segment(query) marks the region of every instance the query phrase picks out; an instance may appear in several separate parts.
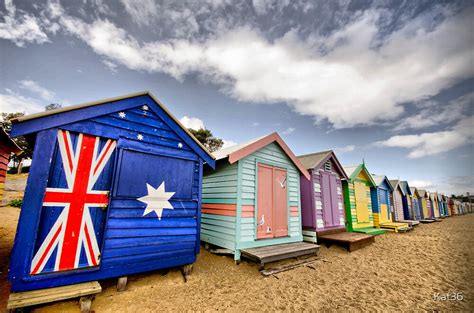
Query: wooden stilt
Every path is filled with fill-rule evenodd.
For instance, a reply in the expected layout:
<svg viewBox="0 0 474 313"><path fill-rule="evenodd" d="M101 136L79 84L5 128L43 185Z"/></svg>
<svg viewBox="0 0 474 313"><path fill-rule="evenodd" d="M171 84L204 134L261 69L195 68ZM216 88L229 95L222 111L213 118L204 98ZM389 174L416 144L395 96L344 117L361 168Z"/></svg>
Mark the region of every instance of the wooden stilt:
<svg viewBox="0 0 474 313"><path fill-rule="evenodd" d="M185 282L187 282L187 278L191 273L193 268L193 264L188 264L183 266L182 265L181 271L182 269L182 272Z"/></svg>
<svg viewBox="0 0 474 313"><path fill-rule="evenodd" d="M90 313L91 310L92 296L84 296L80 298L79 302L80 308L80 312L83 313Z"/></svg>
<svg viewBox="0 0 474 313"><path fill-rule="evenodd" d="M118 292L122 292L126 290L127 280L127 276L122 277L118 278L117 285L117 290Z"/></svg>

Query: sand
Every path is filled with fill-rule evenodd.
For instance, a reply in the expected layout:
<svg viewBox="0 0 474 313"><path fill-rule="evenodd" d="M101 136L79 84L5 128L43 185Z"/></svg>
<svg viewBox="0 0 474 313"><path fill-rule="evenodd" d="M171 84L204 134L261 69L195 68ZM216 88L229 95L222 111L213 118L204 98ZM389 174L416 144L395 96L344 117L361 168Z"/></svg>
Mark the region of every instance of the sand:
<svg viewBox="0 0 474 313"><path fill-rule="evenodd" d="M303 267L265 278L259 273L257 264L245 261L236 266L231 257L214 255L203 249L186 284L178 268L130 276L126 292L117 293L114 285L115 280L102 281L103 290L92 303L92 309L96 312L143 312L197 310L202 311L271 311L278 310L299 311L303 310L318 311L336 310L341 311L351 310L358 311L369 309L375 311L402 310L418 311L422 310L463 311L474 311L474 214L447 218L440 223L419 225L414 231L404 234L387 233L376 237L376 242L369 247L350 253L336 246L329 248L321 247L319 260L312 264L313 268ZM0 213L2 224L0 232L0 261L4 264L13 240L19 209L2 207ZM36 307L34 312L79 312L77 301L64 301L58 303ZM441 296L449 292L462 293L463 301L436 301L432 298L438 292ZM1 293L0 298L0 308L4 308L6 293ZM5 291L5 280L0 283Z"/></svg>

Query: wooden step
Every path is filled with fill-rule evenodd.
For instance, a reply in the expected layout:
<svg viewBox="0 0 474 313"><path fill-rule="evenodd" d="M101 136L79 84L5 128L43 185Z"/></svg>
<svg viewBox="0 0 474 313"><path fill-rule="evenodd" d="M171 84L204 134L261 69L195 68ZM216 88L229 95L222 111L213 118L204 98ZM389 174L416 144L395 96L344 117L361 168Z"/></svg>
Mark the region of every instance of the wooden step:
<svg viewBox="0 0 474 313"><path fill-rule="evenodd" d="M100 293L102 289L98 281L91 281L93 282L88 282L65 286L49 288L37 290L13 293L11 293L8 300L7 309L12 309L30 306L63 300L79 297Z"/></svg>
<svg viewBox="0 0 474 313"><path fill-rule="evenodd" d="M260 262L262 268L265 263L277 261L305 255L316 254L319 249L319 245L302 242L298 242L296 243L280 244L260 247L244 249L241 250L242 256L254 261Z"/></svg>
<svg viewBox="0 0 474 313"><path fill-rule="evenodd" d="M372 244L375 240L375 236L362 233L348 232L341 232L343 233L330 234L318 236L319 243L323 243L329 247L334 244L341 246L345 248L350 252L360 249L368 245Z"/></svg>

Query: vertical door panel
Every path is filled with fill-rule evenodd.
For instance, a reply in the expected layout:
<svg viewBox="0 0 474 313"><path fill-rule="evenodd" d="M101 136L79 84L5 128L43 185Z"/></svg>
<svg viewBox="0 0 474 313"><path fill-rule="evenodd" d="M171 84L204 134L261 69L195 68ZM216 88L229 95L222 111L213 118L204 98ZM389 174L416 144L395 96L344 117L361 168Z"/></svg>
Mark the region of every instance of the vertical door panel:
<svg viewBox="0 0 474 313"><path fill-rule="evenodd" d="M274 225L275 231L274 233L275 237L282 237L288 235L288 210L287 187L287 174L286 170L278 168L274 168L274 175L273 179L274 185L274 218L275 216Z"/></svg>
<svg viewBox="0 0 474 313"><path fill-rule="evenodd" d="M328 174L321 172L321 194L322 198L323 214L324 225L325 227L329 227L333 226L333 220L331 210L331 192L330 179Z"/></svg>
<svg viewBox="0 0 474 313"><path fill-rule="evenodd" d="M273 168L265 165L259 164L258 167L258 184L257 207L257 239L269 238L273 237L273 180Z"/></svg>
<svg viewBox="0 0 474 313"><path fill-rule="evenodd" d="M369 222L368 202L366 190L366 187L364 183L356 182L354 183L355 189L355 195L356 205L357 219L358 223L365 223Z"/></svg>
<svg viewBox="0 0 474 313"><path fill-rule="evenodd" d="M339 224L339 209L338 202L337 185L337 181L335 176L334 175L330 175L329 180L330 180L330 184L331 204L332 222L332 226L338 226Z"/></svg>

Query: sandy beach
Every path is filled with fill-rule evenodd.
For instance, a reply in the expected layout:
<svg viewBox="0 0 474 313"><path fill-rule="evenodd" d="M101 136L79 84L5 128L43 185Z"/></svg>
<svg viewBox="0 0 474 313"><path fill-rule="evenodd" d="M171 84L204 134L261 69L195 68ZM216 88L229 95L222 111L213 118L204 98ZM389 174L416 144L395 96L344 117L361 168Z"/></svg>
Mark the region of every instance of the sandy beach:
<svg viewBox="0 0 474 313"><path fill-rule="evenodd" d="M391 310L416 311L422 310L467 311L474 309L474 248L474 214L448 218L439 223L419 225L414 231L404 234L388 233L377 237L375 244L360 250L350 253L336 246L321 247L318 260L309 267L302 267L265 278L259 273L257 264L244 261L239 265L235 265L231 257L214 255L203 249L186 284L179 269L159 271L130 276L126 292L117 293L114 280L102 281L103 292L95 297L91 308L96 312L143 312L196 310L203 311L263 311L286 310L290 311L365 310L387 311ZM0 306L5 311L8 288L6 281L6 265L14 238L19 209L8 207L0 207L1 226L0 231L0 260L2 267ZM35 312L79 312L78 301L65 301L33 308ZM435 301L434 294L459 293L464 298L460 301Z"/></svg>

